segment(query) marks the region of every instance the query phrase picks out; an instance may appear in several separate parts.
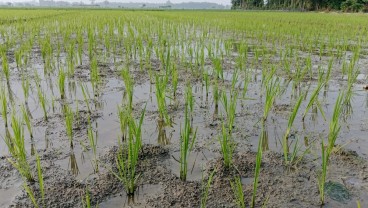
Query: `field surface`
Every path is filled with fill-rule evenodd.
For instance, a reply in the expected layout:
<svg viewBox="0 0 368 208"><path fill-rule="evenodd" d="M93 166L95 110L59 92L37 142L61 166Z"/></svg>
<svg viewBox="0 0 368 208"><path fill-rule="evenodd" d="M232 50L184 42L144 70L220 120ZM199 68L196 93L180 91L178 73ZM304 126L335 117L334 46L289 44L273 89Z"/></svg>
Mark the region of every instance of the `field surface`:
<svg viewBox="0 0 368 208"><path fill-rule="evenodd" d="M57 10L30 10L0 9L0 134L0 207L245 207L328 207L368 207L368 90L368 16L364 14L263 12L197 11Z"/></svg>

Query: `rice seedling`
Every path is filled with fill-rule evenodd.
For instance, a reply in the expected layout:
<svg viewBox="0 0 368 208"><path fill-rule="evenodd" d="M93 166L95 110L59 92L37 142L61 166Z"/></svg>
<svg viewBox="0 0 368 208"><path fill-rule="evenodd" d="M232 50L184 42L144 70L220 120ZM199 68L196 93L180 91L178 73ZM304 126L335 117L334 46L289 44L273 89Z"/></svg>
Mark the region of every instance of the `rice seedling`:
<svg viewBox="0 0 368 208"><path fill-rule="evenodd" d="M232 139L231 134L230 134L228 129L226 129L225 124L222 124L222 133L223 134L219 135L218 139L220 143L221 149L220 148L222 155L225 168L229 169L231 167L232 163L233 154L235 149L235 145L233 140Z"/></svg>
<svg viewBox="0 0 368 208"><path fill-rule="evenodd" d="M7 98L6 93L4 89L4 87L0 87L0 96L1 112L2 118L5 124L5 128L9 127L8 126L8 121L7 117L8 111Z"/></svg>
<svg viewBox="0 0 368 208"><path fill-rule="evenodd" d="M189 155L193 148L194 143L196 139L197 133L197 127L193 133L191 122L190 115L189 109L190 111L190 104L186 102L185 109L184 126L185 127L181 128L180 135L180 160L179 158L180 164L180 179L186 182L188 161L187 160ZM186 97L187 102L188 102L188 97Z"/></svg>
<svg viewBox="0 0 368 208"><path fill-rule="evenodd" d="M90 96L89 95L88 88L84 85L81 83L80 82L80 86L84 100L85 103L87 107L89 115L90 114L92 113L89 103Z"/></svg>
<svg viewBox="0 0 368 208"><path fill-rule="evenodd" d="M209 75L207 71L205 69L203 72L203 78L205 86L206 94L206 98L208 98L209 90Z"/></svg>
<svg viewBox="0 0 368 208"><path fill-rule="evenodd" d="M25 102L26 106L28 102L29 92L30 84L28 76L26 79L24 75L22 75L22 86Z"/></svg>
<svg viewBox="0 0 368 208"><path fill-rule="evenodd" d="M236 112L237 102L238 93L234 90L230 96L231 96L229 101L226 94L226 92L223 92L222 95L222 103L226 113L227 117L227 127L229 131L229 135L231 136L234 126Z"/></svg>
<svg viewBox="0 0 368 208"><path fill-rule="evenodd" d="M202 179L201 196L201 202L200 206L201 208L205 208L207 207L207 203L209 191L209 189L211 185L213 178L214 175L216 171L216 169L212 171L207 180L207 183L204 183L203 175L202 174Z"/></svg>
<svg viewBox="0 0 368 208"><path fill-rule="evenodd" d="M38 178L39 187L41 195L41 198L43 206L44 207L46 206L45 201L45 194L44 183L42 169L39 155L36 152L36 163Z"/></svg>
<svg viewBox="0 0 368 208"><path fill-rule="evenodd" d="M261 134L261 139L259 139L258 147L257 151L256 160L255 168L254 172L255 172L254 176L253 189L252 195L251 206L253 208L255 207L256 197L257 190L259 178L260 171L262 159L263 149L262 151L263 142L264 142L262 138L264 137ZM263 127L264 129L264 124ZM264 132L263 130L262 132Z"/></svg>
<svg viewBox="0 0 368 208"><path fill-rule="evenodd" d="M280 83L278 79L272 80L270 78L270 80L266 86L266 94L264 108L263 118L263 122L265 122L267 119L269 113L275 101L276 96L277 96L280 91Z"/></svg>
<svg viewBox="0 0 368 208"><path fill-rule="evenodd" d="M241 208L246 208L246 206L244 194L242 186L242 183L240 177L235 177L233 181L230 181L230 184L233 192L235 196L236 204Z"/></svg>
<svg viewBox="0 0 368 208"><path fill-rule="evenodd" d="M90 78L92 85L93 90L96 97L96 89L100 81L100 77L99 72L98 65L96 57L93 57L90 65Z"/></svg>
<svg viewBox="0 0 368 208"><path fill-rule="evenodd" d="M121 76L124 82L126 91L127 98L127 102L126 104L131 110L132 108L133 102L133 98L134 82L132 76L130 74L129 69L125 69L121 71Z"/></svg>
<svg viewBox="0 0 368 208"><path fill-rule="evenodd" d="M172 70L172 82L173 98L176 99L176 95L178 86L178 72L175 66L176 65L173 65Z"/></svg>
<svg viewBox="0 0 368 208"><path fill-rule="evenodd" d="M138 156L140 148L139 146L139 142L134 140L134 139L129 136L128 141L126 148L127 153L123 152L123 147L121 145L119 151L117 154L116 160L116 164L118 169L117 173L113 172L116 178L120 179L119 180L123 185L126 191L127 195L133 195L136 189L137 185L140 176L141 175L136 172L136 166L138 163Z"/></svg>
<svg viewBox="0 0 368 208"><path fill-rule="evenodd" d="M9 86L10 77L10 73L9 69L8 60L5 53L3 53L2 56L2 68L3 74L5 77L7 83Z"/></svg>
<svg viewBox="0 0 368 208"><path fill-rule="evenodd" d="M302 116L302 121L304 121L305 117L309 110L312 106L316 105L319 110L320 110L321 114L326 121L324 112L322 109L319 101L318 98L320 92L325 85L325 83L323 80L323 74L321 71L319 74L318 84L317 86L312 93L309 101Z"/></svg>
<svg viewBox="0 0 368 208"><path fill-rule="evenodd" d="M156 75L156 85L155 83L156 89L156 94L157 104L159 115L159 119L164 120L166 124L171 125L171 120L167 111L166 100L166 96L167 84L168 80L167 76L163 76Z"/></svg>
<svg viewBox="0 0 368 208"><path fill-rule="evenodd" d="M287 128L284 135L282 144L283 148L284 158L285 163L288 163L289 159L289 149L288 140L290 133L292 127L295 119L297 115L299 109L302 101L304 97L303 95L301 96L300 96L295 105L292 112L291 113L289 117L288 124ZM294 149L295 151L295 148Z"/></svg>
<svg viewBox="0 0 368 208"><path fill-rule="evenodd" d="M17 117L17 116L14 111L11 116L11 124L13 132L13 134L14 135L10 136L10 139L6 141L7 146L12 158L8 158L8 161L19 171L20 175L30 182L33 182L34 180L30 165L27 159L27 153L25 148L24 137L24 131L21 119Z"/></svg>
<svg viewBox="0 0 368 208"><path fill-rule="evenodd" d="M83 196L82 197L82 204L84 208L91 208L92 206L91 198L90 193L88 189L88 186L85 191L85 195ZM97 204L95 207L98 208Z"/></svg>
<svg viewBox="0 0 368 208"><path fill-rule="evenodd" d="M32 141L33 137L33 133L32 126L29 114L24 105L22 105L21 109L22 111L23 119L26 124L27 128L31 138Z"/></svg>
<svg viewBox="0 0 368 208"><path fill-rule="evenodd" d="M214 58L212 61L214 65L214 70L216 74L216 77L221 80L224 80L224 75L222 66L221 61L219 58Z"/></svg>
<svg viewBox="0 0 368 208"><path fill-rule="evenodd" d="M90 116L88 116L88 126L87 133L89 141L90 146L92 150L93 156L92 164L94 168L94 172L97 173L99 172L99 167L97 157L97 145L98 133L94 134L94 131L93 131L90 119Z"/></svg>
<svg viewBox="0 0 368 208"><path fill-rule="evenodd" d="M112 172L119 180L125 188L127 195L133 195L137 186L138 181L140 176L136 171L136 167L138 163L138 156L142 146L141 131L142 126L145 114L145 108L144 108L141 115L140 120L136 123L133 117L129 114L126 121L128 126L127 139L125 145L121 144L119 140L120 147L116 157L116 164L119 172Z"/></svg>
<svg viewBox="0 0 368 208"><path fill-rule="evenodd" d="M65 72L61 69L59 70L58 79L58 85L61 99L64 99L65 97L65 80L66 76Z"/></svg>
<svg viewBox="0 0 368 208"><path fill-rule="evenodd" d="M38 83L37 85L37 91L39 102L39 103L41 106L43 111L44 117L45 120L48 121L48 118L46 106L47 102L46 97L44 92L39 85Z"/></svg>
<svg viewBox="0 0 368 208"><path fill-rule="evenodd" d="M218 102L220 98L220 93L218 84L218 80L216 78L213 87L212 85L213 89L213 98L214 102L213 100L215 106L214 109L215 107L214 120L216 116L217 116L218 110Z"/></svg>
<svg viewBox="0 0 368 208"><path fill-rule="evenodd" d="M23 182L23 187L25 190L28 196L31 200L35 208L39 208L39 206L34 194L30 187L28 186L26 182Z"/></svg>
<svg viewBox="0 0 368 208"><path fill-rule="evenodd" d="M69 139L71 148L73 148L73 126L74 114L71 108L66 104L65 106L64 104L64 112L65 120L66 132Z"/></svg>
<svg viewBox="0 0 368 208"><path fill-rule="evenodd" d="M336 101L329 127L328 142L326 146L325 145L323 138L321 142L322 164L322 169L321 173L318 177L318 183L320 195L320 200L322 206L324 204L325 196L325 183L327 175L327 171L329 160L330 157L333 152L334 146L341 128L339 121L342 110L342 105L344 98L344 92L340 92L340 93Z"/></svg>

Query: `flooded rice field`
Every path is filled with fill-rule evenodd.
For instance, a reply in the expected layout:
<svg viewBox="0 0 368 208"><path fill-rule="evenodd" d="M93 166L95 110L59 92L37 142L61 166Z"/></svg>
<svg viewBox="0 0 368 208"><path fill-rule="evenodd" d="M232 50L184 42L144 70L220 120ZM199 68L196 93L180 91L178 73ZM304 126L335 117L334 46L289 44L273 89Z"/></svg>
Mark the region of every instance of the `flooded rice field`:
<svg viewBox="0 0 368 208"><path fill-rule="evenodd" d="M368 169L367 114L368 104L367 77L368 53L366 19L361 15L293 13L266 13L210 12L206 13L157 11L17 10L4 12L0 29L1 80L0 93L1 112L0 123L0 207L245 207L347 207L368 206ZM28 22L19 18L29 16Z"/></svg>

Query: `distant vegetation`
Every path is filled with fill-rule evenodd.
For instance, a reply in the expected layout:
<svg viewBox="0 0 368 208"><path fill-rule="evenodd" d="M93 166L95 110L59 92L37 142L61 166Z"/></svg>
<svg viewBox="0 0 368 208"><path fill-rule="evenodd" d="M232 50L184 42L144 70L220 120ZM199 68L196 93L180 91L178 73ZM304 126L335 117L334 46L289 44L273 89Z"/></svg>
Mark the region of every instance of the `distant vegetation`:
<svg viewBox="0 0 368 208"><path fill-rule="evenodd" d="M368 0L269 0L265 1L261 0L232 0L232 9L274 9L297 10L307 11L324 10L341 10L347 12L368 12Z"/></svg>

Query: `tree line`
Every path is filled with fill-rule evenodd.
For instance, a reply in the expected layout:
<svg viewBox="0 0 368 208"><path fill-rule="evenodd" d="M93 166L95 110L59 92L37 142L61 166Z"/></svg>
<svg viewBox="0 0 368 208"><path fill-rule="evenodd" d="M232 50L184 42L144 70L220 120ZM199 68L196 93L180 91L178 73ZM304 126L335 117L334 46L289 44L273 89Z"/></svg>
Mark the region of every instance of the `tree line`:
<svg viewBox="0 0 368 208"><path fill-rule="evenodd" d="M368 0L232 0L232 9L266 9L289 10L313 11L324 10L341 10L347 12L358 12L362 11L364 12L368 12Z"/></svg>

